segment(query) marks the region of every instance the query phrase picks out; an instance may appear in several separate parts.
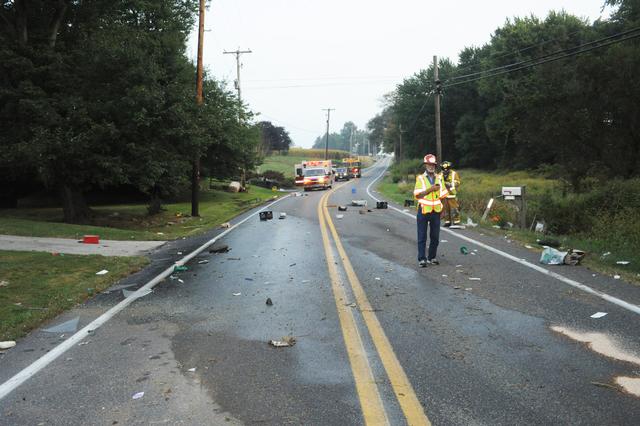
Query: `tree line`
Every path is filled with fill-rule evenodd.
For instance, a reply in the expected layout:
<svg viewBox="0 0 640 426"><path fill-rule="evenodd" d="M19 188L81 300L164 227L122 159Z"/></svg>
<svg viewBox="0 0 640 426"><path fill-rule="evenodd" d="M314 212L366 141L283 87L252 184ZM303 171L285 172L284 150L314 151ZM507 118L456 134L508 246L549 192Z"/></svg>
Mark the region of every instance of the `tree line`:
<svg viewBox="0 0 640 426"><path fill-rule="evenodd" d="M328 142L328 148L331 149L347 151L359 155L366 155L368 147L370 153L376 153L378 145L369 141L369 131L360 129L352 122L348 120L343 126L339 133L329 133ZM327 135L325 134L317 137L314 142L312 148L315 149L325 149L327 142Z"/></svg>
<svg viewBox="0 0 640 426"><path fill-rule="evenodd" d="M434 93L438 90L442 92L441 113L443 159L453 161L456 166L486 169L520 169L551 168L577 190L589 179L597 176L627 178L638 175L640 166L640 81L635 77L640 71L640 0L609 0L604 3L615 7L611 19L590 22L563 12L551 12L544 20L533 16L510 19L493 33L489 42L482 47L466 47L460 53L457 63L445 58L438 62L440 84L435 84L433 64L406 79L385 97L386 107L368 123L371 140L385 145L386 151L399 153L400 128L402 132L404 158L420 158L426 153L436 151Z"/></svg>
<svg viewBox="0 0 640 426"><path fill-rule="evenodd" d="M242 170L250 170L261 160L264 124L252 124L253 115L224 84L205 75L203 105L197 106L195 100L195 66L186 56L187 39L197 16L198 0L89 0L0 0L0 207L15 207L19 198L41 188L58 195L67 222L85 222L92 216L85 195L88 191L128 188L145 195L152 206L165 198L175 196L188 188L193 158L201 158L201 175L219 178L238 177ZM280 140L279 145L268 149L286 149Z"/></svg>

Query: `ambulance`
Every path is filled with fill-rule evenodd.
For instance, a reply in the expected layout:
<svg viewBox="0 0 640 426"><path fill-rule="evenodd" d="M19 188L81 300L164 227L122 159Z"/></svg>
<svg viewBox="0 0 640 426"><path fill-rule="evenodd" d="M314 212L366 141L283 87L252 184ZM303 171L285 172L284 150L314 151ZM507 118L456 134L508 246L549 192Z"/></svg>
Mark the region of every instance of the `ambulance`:
<svg viewBox="0 0 640 426"><path fill-rule="evenodd" d="M333 182L333 177L332 160L309 160L295 165L295 182L296 186L302 186L306 192L312 189L323 189L332 188Z"/></svg>

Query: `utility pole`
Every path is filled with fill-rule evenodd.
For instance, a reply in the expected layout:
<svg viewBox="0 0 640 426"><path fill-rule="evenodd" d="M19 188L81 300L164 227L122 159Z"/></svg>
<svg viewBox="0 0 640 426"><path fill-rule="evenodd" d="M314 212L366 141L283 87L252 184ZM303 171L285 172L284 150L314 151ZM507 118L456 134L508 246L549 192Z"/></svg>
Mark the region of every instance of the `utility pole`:
<svg viewBox="0 0 640 426"><path fill-rule="evenodd" d="M237 70L237 77L235 83L236 88L238 96L238 101L242 106L241 98L240 75L240 67L241 69L240 56L241 54L250 53L253 51L249 50L242 51L238 48L237 50L233 51L223 51L223 54L235 54L236 56Z"/></svg>
<svg viewBox="0 0 640 426"><path fill-rule="evenodd" d="M236 51L223 51L223 54L236 54L237 75L235 85L237 91L238 101L238 119L240 123L241 117L242 103L241 96L240 73L241 64L240 61L240 55L246 53L252 53L250 50L241 51L239 47ZM244 163L242 169L241 186L244 190L246 183L246 168Z"/></svg>
<svg viewBox="0 0 640 426"><path fill-rule="evenodd" d="M203 50L205 7L205 0L200 0L199 5L199 23L198 42L197 65L196 92L196 102L198 106L202 106L204 102L203 95ZM192 179L191 216L195 217L199 217L199 190L200 168L200 156L199 147L196 147L196 152L193 160L192 169Z"/></svg>
<svg viewBox="0 0 640 426"><path fill-rule="evenodd" d="M441 162L443 161L442 156L441 127L440 118L440 105L441 87L441 83L439 79L438 68L438 61L437 56L434 55L433 59L434 63L435 101L435 125L436 133L437 155L437 160Z"/></svg>
<svg viewBox="0 0 640 426"><path fill-rule="evenodd" d="M400 123L399 125L399 161L402 161L403 159L403 152L402 135L404 132Z"/></svg>
<svg viewBox="0 0 640 426"><path fill-rule="evenodd" d="M331 108L326 108L328 109L323 109L323 111L327 111L327 130L326 134L325 153L325 160L328 160L328 155L329 135L329 130L330 116L330 112L336 110Z"/></svg>
<svg viewBox="0 0 640 426"><path fill-rule="evenodd" d="M349 143L349 157L351 157L353 153L353 126L351 129Z"/></svg>

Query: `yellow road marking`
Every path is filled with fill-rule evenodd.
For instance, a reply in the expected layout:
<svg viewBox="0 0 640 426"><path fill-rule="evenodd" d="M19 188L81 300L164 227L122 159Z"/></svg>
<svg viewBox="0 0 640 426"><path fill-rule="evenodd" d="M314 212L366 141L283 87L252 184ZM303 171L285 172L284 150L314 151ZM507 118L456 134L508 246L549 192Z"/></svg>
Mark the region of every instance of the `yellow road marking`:
<svg viewBox="0 0 640 426"><path fill-rule="evenodd" d="M389 423L368 359L366 352L353 315L352 308L346 306L346 293L338 275L336 264L330 243L322 207L329 193L322 196L318 208L318 212L324 248L336 306L346 348L354 378L365 424L370 425L388 425Z"/></svg>
<svg viewBox="0 0 640 426"><path fill-rule="evenodd" d="M422 405L418 399L412 386L398 359L371 306L360 282L343 247L340 239L326 207L326 202L333 189L321 199L322 210L332 235L361 313L386 371L396 396L409 425L431 425Z"/></svg>

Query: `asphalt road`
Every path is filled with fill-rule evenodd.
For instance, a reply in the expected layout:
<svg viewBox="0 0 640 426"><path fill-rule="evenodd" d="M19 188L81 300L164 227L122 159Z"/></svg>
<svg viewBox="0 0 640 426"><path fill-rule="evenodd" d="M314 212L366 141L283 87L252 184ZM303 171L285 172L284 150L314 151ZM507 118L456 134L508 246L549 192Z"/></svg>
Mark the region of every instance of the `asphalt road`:
<svg viewBox="0 0 640 426"><path fill-rule="evenodd" d="M640 399L631 393L640 376L639 314L458 237L462 235L536 265L539 254L509 240L470 229L442 232L439 250L440 266L417 268L414 219L398 209L377 210L366 189L384 169L384 162L365 171L363 178L335 186L334 191L314 191L305 196L290 196L271 207L275 219L261 222L251 211L231 223L247 220L220 239L232 249L226 253L202 252L187 264L188 269L155 285L153 292L134 301L39 371L30 366L74 334L35 331L0 358L0 384L28 368L30 377L0 399L0 424L23 425L202 424L420 424L453 425L573 424L597 425L638 424ZM640 288L580 267L561 266L547 269L633 305L640 305ZM151 267L117 284L135 290L187 253L221 231L216 229L203 238L170 242L153 253ZM114 288L48 324L45 328L79 316L79 327L85 326L125 299L122 289ZM353 206L340 213L335 206L350 204L353 199L368 199L370 212ZM266 342L293 335L296 345L276 349ZM616 380L629 377L627 391ZM590 318L595 312L607 312L603 318ZM460 253L462 244L471 251L467 256Z"/></svg>

